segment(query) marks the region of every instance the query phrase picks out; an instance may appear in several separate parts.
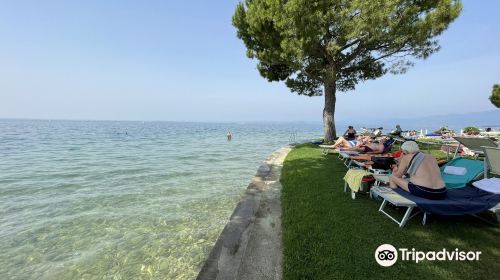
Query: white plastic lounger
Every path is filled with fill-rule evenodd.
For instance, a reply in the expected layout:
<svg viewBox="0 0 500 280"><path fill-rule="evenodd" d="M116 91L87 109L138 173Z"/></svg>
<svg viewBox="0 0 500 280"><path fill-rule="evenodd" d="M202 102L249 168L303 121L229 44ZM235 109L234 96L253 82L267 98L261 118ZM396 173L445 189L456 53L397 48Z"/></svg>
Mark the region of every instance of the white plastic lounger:
<svg viewBox="0 0 500 280"><path fill-rule="evenodd" d="M323 155L327 155L329 152L329 150L334 149L336 149L332 146L334 145L319 145L320 148L322 148L322 153Z"/></svg>
<svg viewBox="0 0 500 280"><path fill-rule="evenodd" d="M383 200L378 212L381 212L399 225L399 227L404 227L408 220L409 220L418 214L420 212L417 212L412 215L411 214L413 210L418 205L412 201L407 199L393 191L391 188L387 187L380 186L376 186L371 189L371 194L382 198ZM399 221L395 218L386 212L384 210L388 203L398 207L406 207L407 209L402 219ZM426 216L424 215L423 225L425 221Z"/></svg>
<svg viewBox="0 0 500 280"><path fill-rule="evenodd" d="M365 163L357 160L352 160L351 158L350 163L348 167L350 167L354 165L359 168L366 168L366 167Z"/></svg>
<svg viewBox="0 0 500 280"><path fill-rule="evenodd" d="M387 174L375 174L374 177L376 181L375 182L375 186L380 186L380 184L387 185L389 184L389 175Z"/></svg>
<svg viewBox="0 0 500 280"><path fill-rule="evenodd" d="M489 210L492 212L493 212L496 218L496 221L500 223L500 204L498 204L498 205L491 209Z"/></svg>
<svg viewBox="0 0 500 280"><path fill-rule="evenodd" d="M350 156L354 156L359 155L359 152L355 151L352 151L346 150L344 151L340 151L339 153L339 157L346 158L350 158Z"/></svg>
<svg viewBox="0 0 500 280"><path fill-rule="evenodd" d="M351 160L350 156L355 156L359 155L359 152L355 151L340 151L339 154L339 160L340 158L343 162L344 160L344 164L346 167L350 167L351 163L352 160Z"/></svg>

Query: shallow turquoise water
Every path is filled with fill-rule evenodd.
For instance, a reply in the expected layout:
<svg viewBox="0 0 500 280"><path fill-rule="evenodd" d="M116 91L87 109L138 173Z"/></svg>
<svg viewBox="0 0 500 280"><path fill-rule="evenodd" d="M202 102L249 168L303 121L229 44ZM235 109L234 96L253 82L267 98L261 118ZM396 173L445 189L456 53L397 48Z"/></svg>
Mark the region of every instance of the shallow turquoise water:
<svg viewBox="0 0 500 280"><path fill-rule="evenodd" d="M262 160L274 150L288 143L291 131L297 132L297 140L321 137L321 125L253 123L247 124L174 123L168 122L105 122L0 120L0 279L193 279ZM229 129L235 137L229 143L224 136Z"/></svg>

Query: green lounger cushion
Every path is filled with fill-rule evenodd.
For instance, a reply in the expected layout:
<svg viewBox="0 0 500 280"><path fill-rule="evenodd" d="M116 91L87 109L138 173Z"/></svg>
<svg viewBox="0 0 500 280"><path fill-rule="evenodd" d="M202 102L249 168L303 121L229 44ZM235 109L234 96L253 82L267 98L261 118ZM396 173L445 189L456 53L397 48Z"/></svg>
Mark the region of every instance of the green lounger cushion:
<svg viewBox="0 0 500 280"><path fill-rule="evenodd" d="M461 188L466 186L466 184L479 176L484 172L484 162L479 160L473 160L461 158L456 158L441 167L441 171L442 177L445 183L447 188ZM443 171L446 166L463 167L467 169L467 173L464 175L457 175L445 174Z"/></svg>

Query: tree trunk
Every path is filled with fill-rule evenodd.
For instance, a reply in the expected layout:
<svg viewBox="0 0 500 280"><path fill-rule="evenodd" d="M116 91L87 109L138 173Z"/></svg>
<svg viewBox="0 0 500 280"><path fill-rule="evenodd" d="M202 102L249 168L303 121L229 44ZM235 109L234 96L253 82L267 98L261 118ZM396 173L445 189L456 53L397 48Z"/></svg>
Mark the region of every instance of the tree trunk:
<svg viewBox="0 0 500 280"><path fill-rule="evenodd" d="M328 83L324 85L324 91L325 103L323 112L323 116L324 138L325 142L334 142L336 137L336 131L335 127L334 118L336 98L336 81Z"/></svg>

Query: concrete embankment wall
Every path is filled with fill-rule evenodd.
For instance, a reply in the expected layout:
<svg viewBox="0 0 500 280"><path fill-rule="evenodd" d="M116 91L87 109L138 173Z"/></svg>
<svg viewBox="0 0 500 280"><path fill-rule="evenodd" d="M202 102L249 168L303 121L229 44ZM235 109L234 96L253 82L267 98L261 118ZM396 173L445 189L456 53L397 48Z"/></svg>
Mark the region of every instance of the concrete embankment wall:
<svg viewBox="0 0 500 280"><path fill-rule="evenodd" d="M201 280L212 279L282 279L282 260L281 221L281 185L279 181L283 161L291 149L291 146L285 146L271 154L258 169L241 200L236 207L229 221L226 225L205 262L197 278Z"/></svg>

